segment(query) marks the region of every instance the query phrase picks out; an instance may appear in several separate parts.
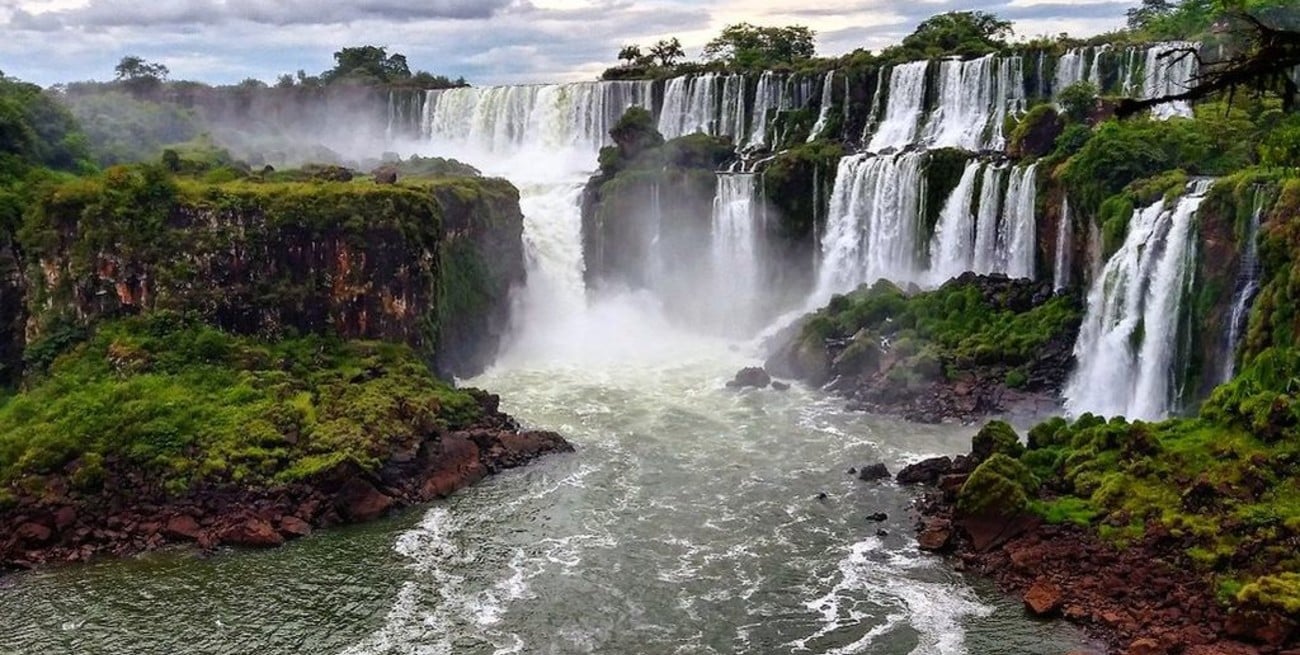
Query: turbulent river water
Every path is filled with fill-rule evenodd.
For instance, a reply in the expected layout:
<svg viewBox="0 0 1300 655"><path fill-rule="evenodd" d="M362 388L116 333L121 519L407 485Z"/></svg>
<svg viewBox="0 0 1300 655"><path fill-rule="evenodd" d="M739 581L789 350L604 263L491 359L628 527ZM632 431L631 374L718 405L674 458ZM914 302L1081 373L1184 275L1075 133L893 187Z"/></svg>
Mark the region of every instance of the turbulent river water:
<svg viewBox="0 0 1300 655"><path fill-rule="evenodd" d="M502 393L507 409L529 424L563 431L579 449L487 480L448 499L377 523L333 530L267 552L223 552L207 559L178 551L27 574L0 580L0 653L696 653L1063 654L1083 641L1063 626L1031 622L1016 602L918 552L910 532L905 489L856 481L845 469L875 460L896 467L922 454L958 451L970 434L968 429L911 425L842 411L838 402L807 390L734 393L722 389L730 373L751 360L745 346L671 334L670 327L642 324L635 332L660 336L653 345L627 351L619 364L574 361L566 354L509 360L474 383ZM864 516L880 510L890 515L884 524L869 523Z"/></svg>

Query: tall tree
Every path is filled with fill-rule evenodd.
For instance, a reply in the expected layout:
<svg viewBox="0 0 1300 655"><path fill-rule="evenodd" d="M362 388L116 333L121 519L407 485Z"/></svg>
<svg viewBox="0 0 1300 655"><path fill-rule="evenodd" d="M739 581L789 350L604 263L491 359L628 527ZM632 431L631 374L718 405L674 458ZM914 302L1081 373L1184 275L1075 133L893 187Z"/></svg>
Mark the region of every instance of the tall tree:
<svg viewBox="0 0 1300 655"><path fill-rule="evenodd" d="M923 56L960 55L980 55L1006 47L1005 39L1012 34L1011 23L989 13L980 11L954 11L933 16L921 23L913 33L903 39L902 47Z"/></svg>
<svg viewBox="0 0 1300 655"><path fill-rule="evenodd" d="M686 56L679 39L675 38L661 40L649 48L649 55L658 61L659 65L667 67L673 65Z"/></svg>
<svg viewBox="0 0 1300 655"><path fill-rule="evenodd" d="M366 46L346 47L334 53L334 57L336 64L334 68L322 74L322 79L327 83L349 80L364 83L389 83L405 80L412 76L405 56L401 54L388 55L386 48L368 45Z"/></svg>
<svg viewBox="0 0 1300 655"><path fill-rule="evenodd" d="M815 31L803 26L771 27L758 27L745 22L725 27L720 35L705 45L704 54L709 59L724 62L742 68L766 68L781 64L788 64L812 58L815 54Z"/></svg>
<svg viewBox="0 0 1300 655"><path fill-rule="evenodd" d="M150 62L138 56L129 55L123 57L114 69L116 78L131 94L138 96L148 95L157 91L165 81L170 72L167 66L160 63Z"/></svg>

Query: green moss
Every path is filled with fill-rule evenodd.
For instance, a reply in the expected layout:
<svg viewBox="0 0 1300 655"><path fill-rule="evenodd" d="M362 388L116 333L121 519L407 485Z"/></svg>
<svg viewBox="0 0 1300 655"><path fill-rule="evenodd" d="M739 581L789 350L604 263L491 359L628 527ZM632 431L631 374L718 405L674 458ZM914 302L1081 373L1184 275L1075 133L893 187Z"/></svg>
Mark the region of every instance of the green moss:
<svg viewBox="0 0 1300 655"><path fill-rule="evenodd" d="M1262 607L1278 609L1292 615L1300 613L1300 573L1292 572L1283 572L1275 575L1263 576L1243 586L1236 596L1238 602Z"/></svg>
<svg viewBox="0 0 1300 655"><path fill-rule="evenodd" d="M234 336L177 314L156 314L101 324L89 341L57 359L46 377L0 408L0 488L27 476L41 476L68 470L73 487L91 492L104 482L111 461L121 463L177 493L199 483L237 482L247 485L268 485L294 481L348 459L372 470L396 450L414 445L441 427L463 427L480 413L475 399L438 381L408 347L378 342L347 342L316 336L269 341Z"/></svg>
<svg viewBox="0 0 1300 655"><path fill-rule="evenodd" d="M957 508L960 513L970 516L976 516L992 514L1007 516L1017 514L1029 508L1030 500L1037 492L1039 484L1031 471L1020 461L998 452L982 462L972 473L958 493Z"/></svg>
<svg viewBox="0 0 1300 655"><path fill-rule="evenodd" d="M989 458L996 454L1001 454L1013 458L1018 458L1024 453L1025 449L1014 429L1004 421L989 421L972 439L972 455L981 461Z"/></svg>
<svg viewBox="0 0 1300 655"><path fill-rule="evenodd" d="M1033 510L1048 522L1054 524L1061 524L1070 523L1085 527L1091 525L1099 513L1088 500L1068 496L1046 501L1034 503Z"/></svg>

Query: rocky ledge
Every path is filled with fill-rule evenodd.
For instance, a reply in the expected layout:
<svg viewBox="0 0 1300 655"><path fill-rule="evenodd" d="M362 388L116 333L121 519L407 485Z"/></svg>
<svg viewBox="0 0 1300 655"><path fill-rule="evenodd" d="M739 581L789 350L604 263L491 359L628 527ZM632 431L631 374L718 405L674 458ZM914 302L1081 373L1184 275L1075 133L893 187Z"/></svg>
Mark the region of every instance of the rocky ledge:
<svg viewBox="0 0 1300 655"><path fill-rule="evenodd" d="M104 494L85 498L69 492L69 480L50 477L43 486L19 497L13 507L0 513L0 571L31 568L48 563L84 561L100 555L124 556L157 549L170 544L189 544L208 550L223 546L270 548L325 527L374 520L396 509L444 497L489 475L526 464L548 453L573 451L572 446L556 433L521 430L515 420L500 411L498 396L470 390L482 410L479 420L459 430L436 430L413 447L394 453L374 474L349 461L300 483L270 488L202 487L176 499L160 493L124 467L109 466Z"/></svg>
<svg viewBox="0 0 1300 655"><path fill-rule="evenodd" d="M1179 562L1178 541L1167 530L1153 529L1141 539L1122 548L1101 539L1095 532L1074 524L1051 524L1028 511L1004 511L970 502L969 493L986 485L975 479L978 464L993 457L1000 445L978 452L955 458L934 458L907 467L896 476L900 484L921 484L928 488L917 502L917 537L920 549L947 555L958 569L989 577L1006 593L1023 598L1027 612L1035 617L1064 619L1083 627L1108 646L1108 652L1130 655L1296 655L1294 620L1276 612L1229 610L1219 602L1212 582Z"/></svg>
<svg viewBox="0 0 1300 655"><path fill-rule="evenodd" d="M848 399L850 408L926 423L953 421L968 423L993 415L1041 416L1058 408L1058 396L1073 364L1073 345L1082 319L1078 297L1054 294L1051 284L967 273L932 291L904 290L884 280L832 299L827 307L804 318L774 338L765 367L768 374L823 387Z"/></svg>

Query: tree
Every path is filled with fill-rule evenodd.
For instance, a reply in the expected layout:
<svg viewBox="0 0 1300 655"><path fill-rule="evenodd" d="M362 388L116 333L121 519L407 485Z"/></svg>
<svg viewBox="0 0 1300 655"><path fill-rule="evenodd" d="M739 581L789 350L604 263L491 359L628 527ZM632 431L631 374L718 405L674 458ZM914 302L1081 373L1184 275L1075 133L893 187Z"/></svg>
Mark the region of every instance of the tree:
<svg viewBox="0 0 1300 655"><path fill-rule="evenodd" d="M620 51L618 55L618 59L626 63L626 65L634 65L644 57L641 47L637 45L625 45Z"/></svg>
<svg viewBox="0 0 1300 655"><path fill-rule="evenodd" d="M129 55L122 58L115 68L116 79L133 95L142 96L151 94L159 89L168 76L170 71L165 65L148 61L138 56Z"/></svg>
<svg viewBox="0 0 1300 655"><path fill-rule="evenodd" d="M1058 94L1058 101L1065 115L1071 121L1077 123L1085 123L1096 107L1099 90L1096 85L1091 82L1084 80L1069 85Z"/></svg>
<svg viewBox="0 0 1300 655"><path fill-rule="evenodd" d="M921 23L913 33L902 40L902 47L926 57L955 54L972 56L985 54L1006 47L1005 39L1012 34L1011 23L989 13L978 11L954 11L933 16Z"/></svg>
<svg viewBox="0 0 1300 655"><path fill-rule="evenodd" d="M739 68L750 69L768 68L781 64L789 64L812 58L815 54L815 32L804 26L772 27L759 27L744 22L727 27L703 48L705 57L717 61L722 61Z"/></svg>
<svg viewBox="0 0 1300 655"><path fill-rule="evenodd" d="M320 76L327 85L344 79L365 83L389 83L410 79L411 73L406 57L400 54L388 55L385 47L369 46L346 47L334 53L335 67Z"/></svg>
<svg viewBox="0 0 1300 655"><path fill-rule="evenodd" d="M295 77L290 74L284 74L277 77L276 88L280 88L282 89L295 87Z"/></svg>
<svg viewBox="0 0 1300 655"><path fill-rule="evenodd" d="M657 60L660 65L666 67L672 66L679 60L685 58L685 53L679 40L675 38L669 39L661 40L649 48L649 52L650 56Z"/></svg>
<svg viewBox="0 0 1300 655"><path fill-rule="evenodd" d="M1175 8L1174 4L1168 0L1142 0L1140 7L1130 8L1126 13L1128 27L1132 29L1143 29L1155 20L1172 14Z"/></svg>

